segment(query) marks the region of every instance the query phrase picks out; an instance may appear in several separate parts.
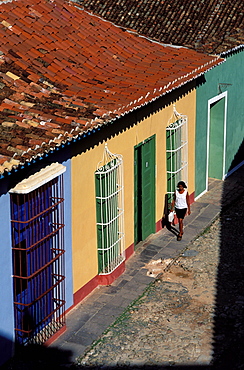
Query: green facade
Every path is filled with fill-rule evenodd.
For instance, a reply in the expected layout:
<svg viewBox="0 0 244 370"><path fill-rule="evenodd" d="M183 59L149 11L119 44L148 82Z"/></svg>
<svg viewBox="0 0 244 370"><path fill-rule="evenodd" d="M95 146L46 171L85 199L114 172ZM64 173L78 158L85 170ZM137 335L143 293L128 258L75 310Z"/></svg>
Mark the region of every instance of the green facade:
<svg viewBox="0 0 244 370"><path fill-rule="evenodd" d="M212 130L216 132L210 132L209 154L207 149L208 135L208 101L227 91L226 133L226 147L225 154L224 175L230 171L244 159L240 149L243 144L244 127L244 49L242 48L225 57L226 61L205 74L205 81L197 87L196 118L196 132L195 193L195 197L206 190L206 184L207 162L209 155L212 156L209 175L210 176L212 170L211 166L215 161L215 166L221 167L221 152L224 157L224 147L220 148L219 142L215 149L215 138L222 141L223 146L224 140L218 135L224 135L220 128L215 127L215 121L219 116L220 121L223 113L223 101L216 106L212 105L210 111L212 122ZM217 167L215 171L220 171Z"/></svg>

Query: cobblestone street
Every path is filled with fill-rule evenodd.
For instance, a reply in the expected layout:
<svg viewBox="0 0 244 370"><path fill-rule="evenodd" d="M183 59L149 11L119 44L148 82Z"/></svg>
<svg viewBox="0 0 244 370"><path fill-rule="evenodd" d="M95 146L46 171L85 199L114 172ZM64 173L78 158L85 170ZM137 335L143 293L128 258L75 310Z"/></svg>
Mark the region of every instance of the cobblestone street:
<svg viewBox="0 0 244 370"><path fill-rule="evenodd" d="M151 283L145 291L108 329L85 355L78 360L78 367L104 368L109 367L137 367L148 368L179 366L183 369L188 368L240 369L244 369L243 352L243 307L244 303L243 278L243 219L240 214L241 210L243 217L244 197L227 209L223 210L221 215L203 234L190 244L183 254L173 262L169 260L163 261L159 260L145 266L148 270L148 274L159 274L157 279Z"/></svg>

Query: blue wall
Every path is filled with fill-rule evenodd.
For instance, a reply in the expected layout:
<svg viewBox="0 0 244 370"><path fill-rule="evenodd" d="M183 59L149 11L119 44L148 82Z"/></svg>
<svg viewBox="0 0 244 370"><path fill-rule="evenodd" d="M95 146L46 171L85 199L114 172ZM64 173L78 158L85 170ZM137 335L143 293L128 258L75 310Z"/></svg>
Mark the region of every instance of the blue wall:
<svg viewBox="0 0 244 370"><path fill-rule="evenodd" d="M66 167L66 171L64 174L64 208L65 226L64 230L65 244L65 267L66 273L65 271L66 277L65 281L66 297L66 310L73 305L73 284L72 261L72 217L71 206L72 208L71 199L71 160L68 160L61 163Z"/></svg>
<svg viewBox="0 0 244 370"><path fill-rule="evenodd" d="M0 293L0 366L10 358L13 354L14 332L14 314L13 303L12 270L11 228L10 201L9 189L24 178L29 177L20 170L18 171L5 179L0 179L0 221L1 229L0 248L1 252L0 263L0 280L1 284ZM72 262L72 230L71 225L72 221L71 202L71 160L60 151L49 157L47 162L40 161L41 168L53 162L58 162L62 164L66 167L66 171L64 175L64 220L65 226L64 230L65 252L65 272L66 276L65 283L65 288L66 310L73 305L73 285ZM40 169L36 163L36 172ZM33 172L35 172L35 164Z"/></svg>
<svg viewBox="0 0 244 370"><path fill-rule="evenodd" d="M0 222L1 228L0 249L1 253L0 262L0 282L1 286L0 293L0 363L1 366L6 360L12 356L13 343L14 339L14 323L13 302L12 279L12 252L11 248L10 209L10 197L8 193L0 195ZM0 183L1 191L5 185L2 180Z"/></svg>

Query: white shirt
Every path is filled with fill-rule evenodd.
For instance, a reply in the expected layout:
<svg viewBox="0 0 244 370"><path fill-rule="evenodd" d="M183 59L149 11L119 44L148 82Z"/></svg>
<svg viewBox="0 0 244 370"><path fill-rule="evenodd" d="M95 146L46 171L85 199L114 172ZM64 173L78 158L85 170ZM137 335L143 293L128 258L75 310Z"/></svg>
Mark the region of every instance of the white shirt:
<svg viewBox="0 0 244 370"><path fill-rule="evenodd" d="M187 208L187 203L186 199L187 193L187 189L186 191L185 188L183 193L179 193L179 192L177 189L175 193L176 194L175 207L179 209L183 209Z"/></svg>

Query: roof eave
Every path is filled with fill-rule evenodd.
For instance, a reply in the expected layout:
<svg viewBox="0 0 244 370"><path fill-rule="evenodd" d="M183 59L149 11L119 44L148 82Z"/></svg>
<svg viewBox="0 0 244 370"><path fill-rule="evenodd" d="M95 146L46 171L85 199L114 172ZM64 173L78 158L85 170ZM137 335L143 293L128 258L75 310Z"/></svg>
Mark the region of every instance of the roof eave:
<svg viewBox="0 0 244 370"><path fill-rule="evenodd" d="M187 74L182 76L180 79L185 80L180 83L176 81L180 80L178 79L173 81L164 87L158 89L159 94L150 99L146 100L143 104L139 104L139 99L131 102L125 107L120 108L109 113L117 114L114 118L110 119L104 119L103 123L98 123L92 127L85 130L85 127L81 132L79 127L75 128L69 132L64 133L53 139L48 143L49 147L42 152L33 155L23 161L19 160L19 164L15 162L12 166L10 164L9 168L4 168L3 172L0 174L0 178L3 178L5 174L11 175L10 174L17 171L27 164L29 165L36 160L40 159L56 150L58 150L62 147L76 141L76 140L96 132L99 129L106 124L115 122L121 117L126 115L151 103L163 96L184 85L191 81L196 79L210 70L226 61L218 56L216 57L204 65L199 67ZM23 152L21 156L27 154L32 151L42 148L48 144L44 142L40 145L37 145L34 149L30 147L27 151ZM146 99L152 93L148 92L142 99ZM195 74L197 70L204 69L204 70L196 74ZM93 123L92 124L96 122L96 118L89 123ZM15 160L15 155L11 158ZM190 75L194 75L191 78ZM99 117L103 119L103 116ZM74 136L70 136L71 133ZM218 58L220 60L217 62ZM211 64L208 68L207 66ZM174 87L173 85L177 83ZM130 109L125 109L128 107ZM189 76L189 78L185 78ZM121 113L119 112L121 109ZM136 104L135 106L132 105ZM107 115L108 113L104 114Z"/></svg>
<svg viewBox="0 0 244 370"><path fill-rule="evenodd" d="M244 44L241 44L237 46L226 51L219 54L220 57L226 57L240 50L243 50L244 48Z"/></svg>

